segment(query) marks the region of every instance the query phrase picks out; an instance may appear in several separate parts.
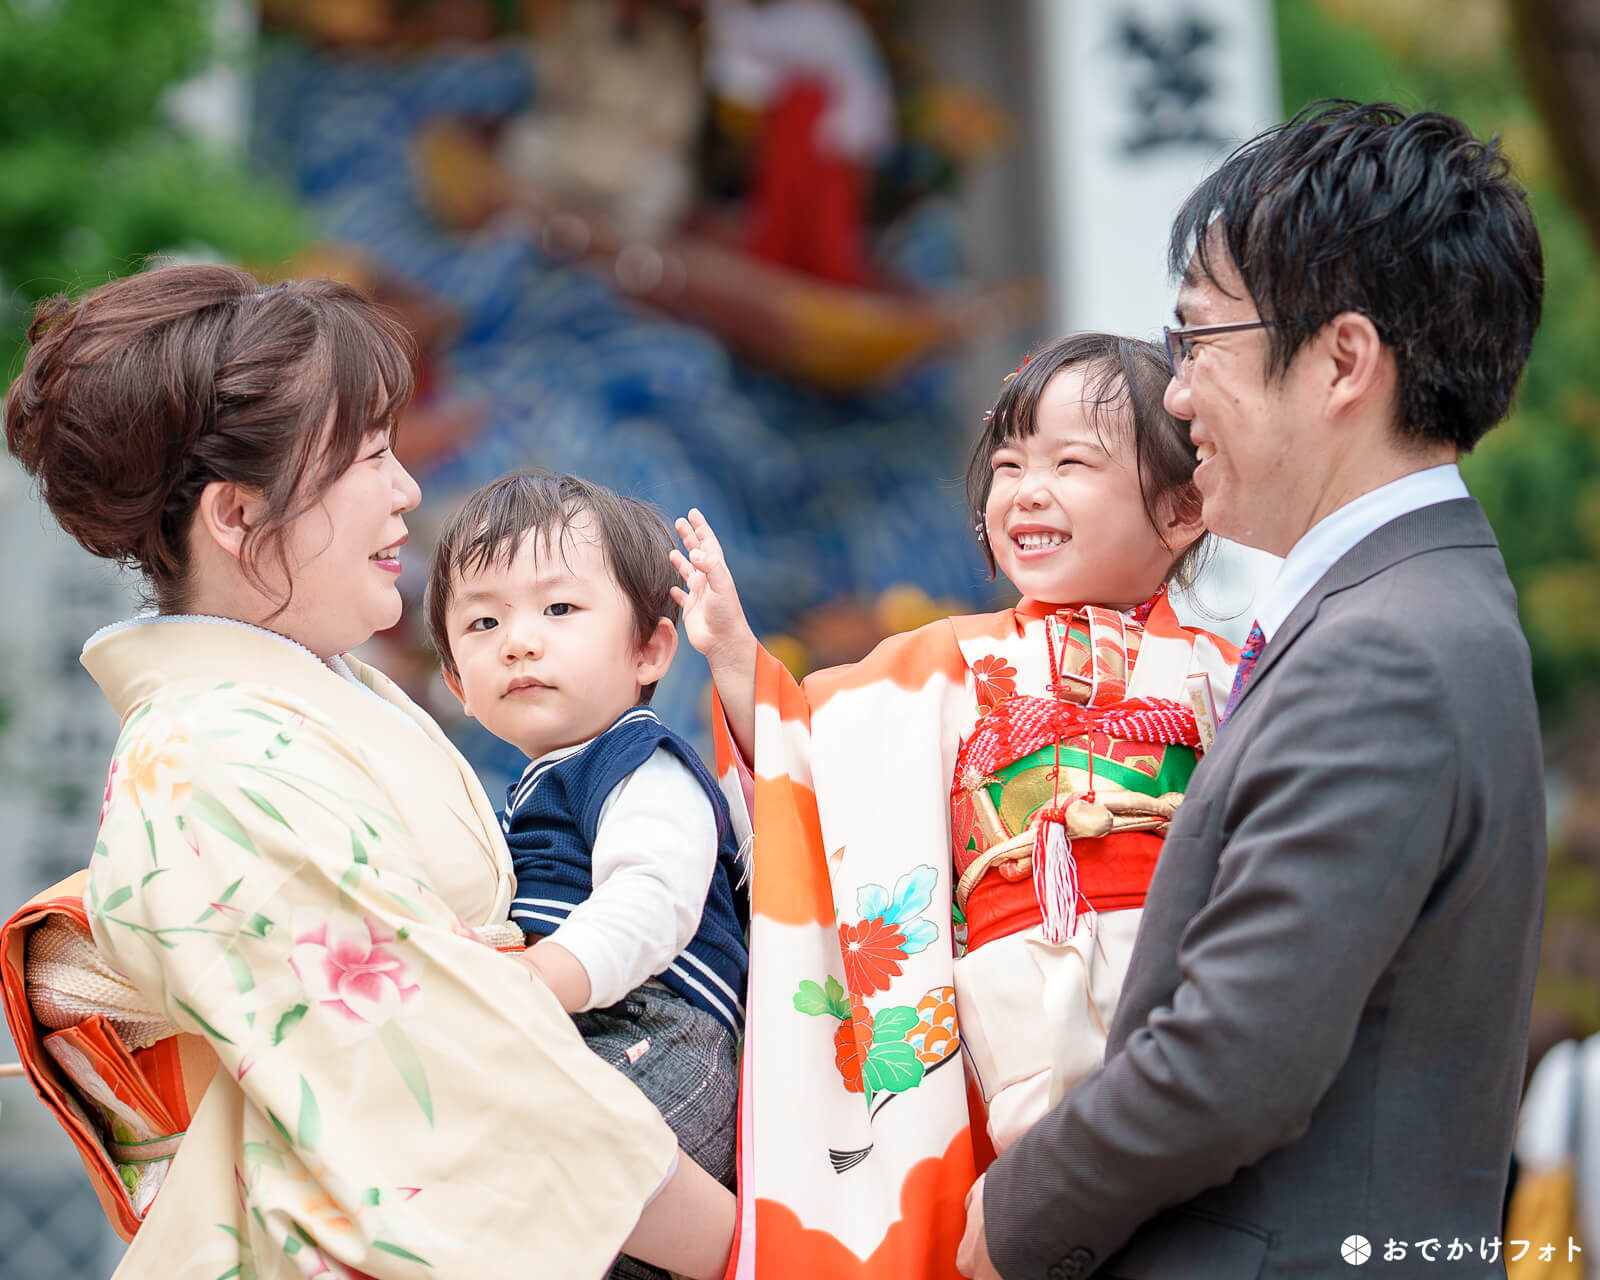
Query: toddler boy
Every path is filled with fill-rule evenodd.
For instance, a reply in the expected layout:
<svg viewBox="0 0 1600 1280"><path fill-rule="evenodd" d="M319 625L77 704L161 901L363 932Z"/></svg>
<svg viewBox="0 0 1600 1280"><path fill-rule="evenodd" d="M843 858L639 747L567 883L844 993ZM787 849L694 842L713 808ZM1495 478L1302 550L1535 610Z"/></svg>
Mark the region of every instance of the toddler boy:
<svg viewBox="0 0 1600 1280"><path fill-rule="evenodd" d="M445 528L431 562L426 615L447 684L468 714L531 758L501 816L518 883L510 915L531 942L528 959L568 1010L590 1046L655 1101L686 1153L732 1187L738 1081L737 1040L742 1030L748 909L726 802L692 745L664 725L648 704L676 649L679 607L672 597L671 534L646 505L575 477L530 470L509 474L471 495Z"/></svg>

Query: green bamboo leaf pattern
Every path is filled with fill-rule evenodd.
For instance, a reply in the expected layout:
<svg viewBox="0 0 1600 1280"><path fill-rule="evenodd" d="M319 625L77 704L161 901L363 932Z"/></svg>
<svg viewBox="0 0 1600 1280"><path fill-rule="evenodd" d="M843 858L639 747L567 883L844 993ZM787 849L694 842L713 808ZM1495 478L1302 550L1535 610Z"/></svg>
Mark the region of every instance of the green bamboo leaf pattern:
<svg viewBox="0 0 1600 1280"><path fill-rule="evenodd" d="M294 1140L286 1127L283 1123L269 1107L267 1113L269 1120L288 1145L292 1146Z"/></svg>
<svg viewBox="0 0 1600 1280"><path fill-rule="evenodd" d="M246 1142L243 1147L244 1156L254 1164L264 1164L277 1169L284 1168L282 1155L274 1148L268 1144L256 1142Z"/></svg>
<svg viewBox="0 0 1600 1280"><path fill-rule="evenodd" d="M153 826L148 816L143 814L142 808L141 813L150 851L152 865L159 865L159 860Z"/></svg>
<svg viewBox="0 0 1600 1280"><path fill-rule="evenodd" d="M274 926L274 922L259 913L253 913L245 925L243 933L263 940Z"/></svg>
<svg viewBox="0 0 1600 1280"><path fill-rule="evenodd" d="M416 1254L397 1245L381 1240L373 1240L373 1247L398 1257L432 1269L430 1264L423 1258Z"/></svg>
<svg viewBox="0 0 1600 1280"><path fill-rule="evenodd" d="M270 818L292 832L294 828L268 799L260 793L248 788L241 787L240 791L247 799Z"/></svg>
<svg viewBox="0 0 1600 1280"><path fill-rule="evenodd" d="M244 707L236 709L236 714L243 716L262 720L275 725L283 723L282 719L254 708Z"/></svg>
<svg viewBox="0 0 1600 1280"><path fill-rule="evenodd" d="M430 1090L424 1069L413 1046L398 1026L391 1021L380 1030L379 1039L391 1060L417 1102L431 1128L434 1124L434 1116Z"/></svg>
<svg viewBox="0 0 1600 1280"><path fill-rule="evenodd" d="M141 877L140 886L142 888L146 886L155 878L165 872L168 868L160 867L146 873Z"/></svg>
<svg viewBox="0 0 1600 1280"><path fill-rule="evenodd" d="M321 1132L321 1121L320 1110L306 1077L300 1076L301 1088L300 1111L297 1123L298 1144L302 1149L315 1150L320 1140Z"/></svg>
<svg viewBox="0 0 1600 1280"><path fill-rule="evenodd" d="M300 1003L287 1011L281 1016L272 1033L272 1045L275 1047L283 1041L305 1015L308 1010L308 1004Z"/></svg>
<svg viewBox="0 0 1600 1280"><path fill-rule="evenodd" d="M243 882L244 877L240 877L227 887L217 899L215 903L209 906L196 918L195 923L199 924L216 914L216 907L228 904ZM150 875L158 874L153 871Z"/></svg>
<svg viewBox="0 0 1600 1280"><path fill-rule="evenodd" d="M207 824L250 854L259 857L259 852L247 832L234 816L210 794L197 789L191 795L190 810L198 820Z"/></svg>
<svg viewBox="0 0 1600 1280"><path fill-rule="evenodd" d="M255 985L253 975L249 965L245 960L231 945L224 949L224 954L239 994L244 995L253 989Z"/></svg>
<svg viewBox="0 0 1600 1280"><path fill-rule="evenodd" d="M114 891L105 899L101 909L108 912L112 911L121 906L131 899L133 890L128 886L122 886Z"/></svg>
<svg viewBox="0 0 1600 1280"><path fill-rule="evenodd" d="M352 857L357 864L367 864L369 860L366 850L353 827L351 831Z"/></svg>
<svg viewBox="0 0 1600 1280"><path fill-rule="evenodd" d="M108 856L109 852L108 845L102 840L96 840L92 852L92 856Z"/></svg>
<svg viewBox="0 0 1600 1280"><path fill-rule="evenodd" d="M226 1044L233 1044L233 1041L215 1028L190 1006L180 999L175 999L175 1003L197 1024L210 1036Z"/></svg>

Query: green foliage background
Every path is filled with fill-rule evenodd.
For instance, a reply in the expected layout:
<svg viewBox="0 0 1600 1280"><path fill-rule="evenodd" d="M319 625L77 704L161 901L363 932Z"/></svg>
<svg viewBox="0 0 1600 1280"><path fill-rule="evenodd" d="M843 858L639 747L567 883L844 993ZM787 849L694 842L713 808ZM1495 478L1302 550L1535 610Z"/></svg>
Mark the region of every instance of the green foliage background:
<svg viewBox="0 0 1600 1280"><path fill-rule="evenodd" d="M1520 598L1523 624L1532 644L1536 685L1547 729L1564 726L1600 689L1600 358L1600 260L1553 173L1538 112L1523 88L1502 6L1463 5L1457 0L1392 0L1386 5L1276 0L1285 113L1319 97L1335 96L1444 110L1463 118L1480 138L1498 134L1515 173L1528 187L1545 252L1546 288L1543 318L1513 414L1462 463L1465 478L1491 518ZM1477 40L1451 34L1451 23L1474 16L1491 18Z"/></svg>
<svg viewBox="0 0 1600 1280"><path fill-rule="evenodd" d="M229 259L278 260L302 243L307 232L291 201L245 173L242 158L219 154L177 132L165 119L161 100L171 85L206 69L215 47L212 0L0 0L0 266L0 387L14 374L31 303L43 295L88 286L137 268L148 255L163 250L202 252Z"/></svg>

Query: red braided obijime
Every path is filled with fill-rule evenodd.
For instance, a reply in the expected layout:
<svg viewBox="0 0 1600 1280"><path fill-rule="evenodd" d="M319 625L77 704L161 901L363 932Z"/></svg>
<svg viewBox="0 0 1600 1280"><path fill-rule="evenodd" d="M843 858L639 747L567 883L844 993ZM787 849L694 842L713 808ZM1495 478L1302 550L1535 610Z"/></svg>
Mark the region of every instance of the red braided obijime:
<svg viewBox="0 0 1600 1280"><path fill-rule="evenodd" d="M1193 710L1167 698L1134 698L1099 707L1084 707L1055 700L1022 695L1005 700L982 718L958 755L951 796L972 780L976 781L1037 750L1095 732L1126 740L1201 748L1198 726ZM1079 897L1076 866L1065 830L1064 808L1078 798L1076 794L1057 799L1037 814L1033 855L1034 884L1041 908L1045 938L1054 943L1064 942L1075 932Z"/></svg>

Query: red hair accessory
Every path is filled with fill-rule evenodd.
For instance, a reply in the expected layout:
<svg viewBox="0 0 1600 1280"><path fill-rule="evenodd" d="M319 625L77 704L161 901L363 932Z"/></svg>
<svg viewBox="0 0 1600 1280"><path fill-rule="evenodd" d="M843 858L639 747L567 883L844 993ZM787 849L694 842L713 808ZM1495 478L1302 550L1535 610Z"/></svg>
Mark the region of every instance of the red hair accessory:
<svg viewBox="0 0 1600 1280"><path fill-rule="evenodd" d="M1007 375L1003 381L1008 382L1019 374L1022 370L1031 360L1031 353L1025 356L1022 362L1012 373Z"/></svg>

